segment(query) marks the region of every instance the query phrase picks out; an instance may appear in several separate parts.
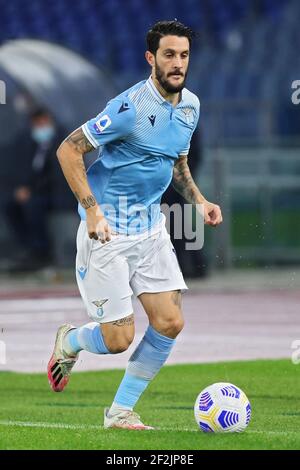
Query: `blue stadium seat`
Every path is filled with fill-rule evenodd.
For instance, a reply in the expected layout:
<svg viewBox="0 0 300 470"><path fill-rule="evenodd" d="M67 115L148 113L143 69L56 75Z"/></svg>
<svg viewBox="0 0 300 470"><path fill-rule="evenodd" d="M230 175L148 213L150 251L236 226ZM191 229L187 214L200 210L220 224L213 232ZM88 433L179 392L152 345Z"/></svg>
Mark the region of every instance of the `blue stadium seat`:
<svg viewBox="0 0 300 470"><path fill-rule="evenodd" d="M232 0L228 2L221 0L200 1L196 0L162 0L158 1L148 0L110 0L104 3L97 0L64 0L48 3L45 9L39 0L11 0L1 3L1 17L0 42L14 38L37 38L57 42L79 52L97 64L116 72L116 79L121 85L122 81L131 84L144 76L149 70L144 60L145 40L145 33L156 20L176 18L201 33L193 48L191 69L189 82L195 92L199 94L203 101L258 99L278 100L278 93L283 100L290 91L286 77L292 78L298 71L300 66L293 51L300 47L299 23L300 17L300 2L296 0L263 0L256 2L249 0ZM253 115L238 117L230 116L227 125L229 136L244 132L249 123L250 134L259 128ZM232 34L236 33L236 41L232 40Z"/></svg>

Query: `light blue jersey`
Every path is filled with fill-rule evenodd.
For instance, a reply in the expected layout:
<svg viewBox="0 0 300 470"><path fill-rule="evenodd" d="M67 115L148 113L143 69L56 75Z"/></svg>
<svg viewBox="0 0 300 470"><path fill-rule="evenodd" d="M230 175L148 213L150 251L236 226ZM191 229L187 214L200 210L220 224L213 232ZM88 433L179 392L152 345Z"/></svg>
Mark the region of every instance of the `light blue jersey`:
<svg viewBox="0 0 300 470"><path fill-rule="evenodd" d="M94 195L113 231L130 235L150 230L160 219L160 199L172 180L174 164L179 155L188 155L191 138L198 121L200 104L198 98L185 88L182 90L180 103L174 107L160 95L151 78L138 83L107 103L106 108L96 117L85 123L82 127L83 132L92 145L96 148L101 146L99 157L89 168L87 174L89 184ZM79 204L79 212L82 219L86 218L85 210Z"/></svg>

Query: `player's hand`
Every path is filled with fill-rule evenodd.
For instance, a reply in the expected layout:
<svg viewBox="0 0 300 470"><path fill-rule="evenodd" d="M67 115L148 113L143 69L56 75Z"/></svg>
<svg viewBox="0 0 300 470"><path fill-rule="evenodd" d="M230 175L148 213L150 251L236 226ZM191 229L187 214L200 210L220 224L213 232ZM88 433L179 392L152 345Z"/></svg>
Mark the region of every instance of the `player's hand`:
<svg viewBox="0 0 300 470"><path fill-rule="evenodd" d="M203 203L204 207L204 220L205 224L213 226L215 226L219 225L222 221L223 220L221 210L219 206L215 204L206 201Z"/></svg>
<svg viewBox="0 0 300 470"><path fill-rule="evenodd" d="M89 238L102 241L100 243L104 243L111 240L112 230L100 209L98 206L86 210L86 219L87 227Z"/></svg>

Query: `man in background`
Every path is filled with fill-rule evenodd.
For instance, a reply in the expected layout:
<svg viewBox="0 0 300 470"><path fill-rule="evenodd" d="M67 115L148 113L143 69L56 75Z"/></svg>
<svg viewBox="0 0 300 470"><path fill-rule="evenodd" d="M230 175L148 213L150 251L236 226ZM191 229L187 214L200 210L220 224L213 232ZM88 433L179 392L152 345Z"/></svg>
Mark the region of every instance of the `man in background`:
<svg viewBox="0 0 300 470"><path fill-rule="evenodd" d="M53 187L53 173L52 168L56 163L56 151L59 140L56 125L52 116L46 109L38 108L31 114L32 159L27 173L21 178L21 182L13 191L11 197L5 207L5 215L12 232L20 248L19 256L11 267L11 271L26 271L38 269L47 265L51 260L51 248L47 228L47 216L51 208Z"/></svg>

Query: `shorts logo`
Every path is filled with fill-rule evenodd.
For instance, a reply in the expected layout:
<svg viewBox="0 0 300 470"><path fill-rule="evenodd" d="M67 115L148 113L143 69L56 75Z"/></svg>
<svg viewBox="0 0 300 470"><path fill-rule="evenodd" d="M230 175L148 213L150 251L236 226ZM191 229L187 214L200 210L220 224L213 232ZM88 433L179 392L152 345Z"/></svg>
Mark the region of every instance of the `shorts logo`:
<svg viewBox="0 0 300 470"><path fill-rule="evenodd" d="M108 300L109 299L105 299L101 300L96 300L91 302L97 307L97 311L96 314L99 319L103 317L104 313L102 305L103 306Z"/></svg>
<svg viewBox="0 0 300 470"><path fill-rule="evenodd" d="M101 133L102 132L112 124L111 120L108 115L104 115L98 120L96 122L93 127L97 133Z"/></svg>
<svg viewBox="0 0 300 470"><path fill-rule="evenodd" d="M80 266L78 270L77 270L79 275L82 280L83 280L86 274L87 270L88 269L83 266Z"/></svg>

